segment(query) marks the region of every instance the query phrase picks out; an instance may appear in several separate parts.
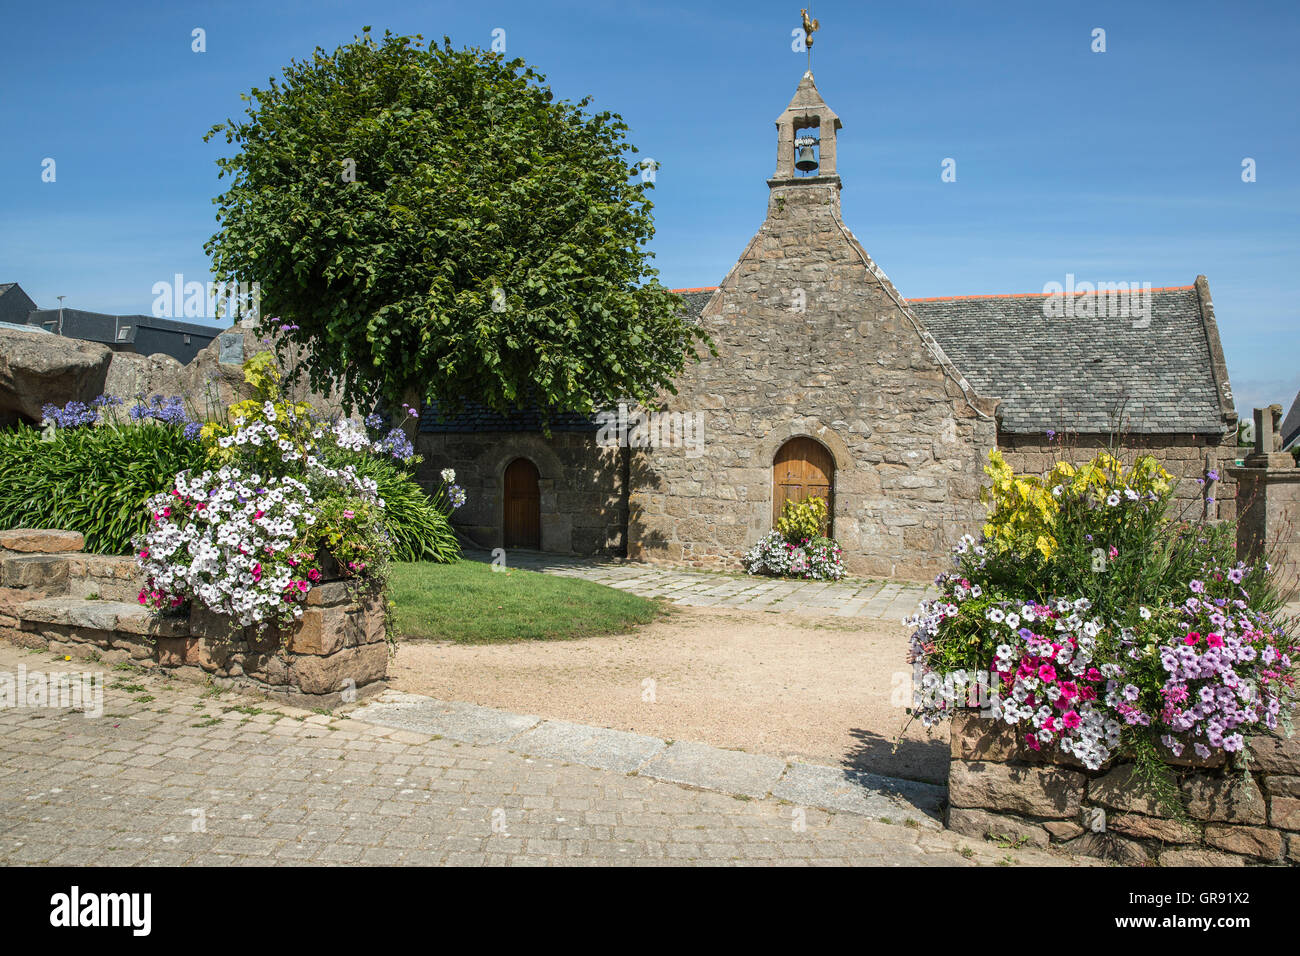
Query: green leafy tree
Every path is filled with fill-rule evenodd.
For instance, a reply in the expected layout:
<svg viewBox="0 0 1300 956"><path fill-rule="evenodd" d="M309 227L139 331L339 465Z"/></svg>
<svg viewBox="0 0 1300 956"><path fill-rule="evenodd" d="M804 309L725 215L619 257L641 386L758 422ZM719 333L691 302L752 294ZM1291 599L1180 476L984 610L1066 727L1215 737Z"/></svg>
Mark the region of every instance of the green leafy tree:
<svg viewBox="0 0 1300 956"><path fill-rule="evenodd" d="M533 404L544 411L586 411L625 398L648 403L677 377L704 337L682 314L682 300L659 284L645 246L654 233L647 183L630 161L625 124L615 113L586 113L589 97L576 104L555 99L541 76L521 61L478 49L458 50L388 33L376 44L366 27L362 36L330 53L318 48L307 62L294 61L267 87L244 94L246 118L214 126L239 152L217 163L232 182L216 202L219 231L206 245L219 279L261 283L261 314L278 318L274 332L302 350L301 366L315 389L335 383L346 406L433 400L449 410L472 398L501 410Z"/></svg>

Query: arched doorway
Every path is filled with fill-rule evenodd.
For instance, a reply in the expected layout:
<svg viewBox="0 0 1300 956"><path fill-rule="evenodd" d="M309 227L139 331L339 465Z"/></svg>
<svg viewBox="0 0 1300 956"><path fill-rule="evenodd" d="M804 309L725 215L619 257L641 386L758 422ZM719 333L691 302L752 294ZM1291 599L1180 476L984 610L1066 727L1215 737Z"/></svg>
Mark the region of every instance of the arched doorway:
<svg viewBox="0 0 1300 956"><path fill-rule="evenodd" d="M832 534L830 524L833 513L833 495L834 461L828 449L814 439L806 437L795 437L784 443L776 453L773 465L773 526L787 501L799 502L816 495L823 498L828 502L828 526L823 530L826 535Z"/></svg>
<svg viewBox="0 0 1300 956"><path fill-rule="evenodd" d="M507 466L504 476L504 511L503 515L504 547L540 549L540 510L539 471L532 461L525 458L517 458Z"/></svg>

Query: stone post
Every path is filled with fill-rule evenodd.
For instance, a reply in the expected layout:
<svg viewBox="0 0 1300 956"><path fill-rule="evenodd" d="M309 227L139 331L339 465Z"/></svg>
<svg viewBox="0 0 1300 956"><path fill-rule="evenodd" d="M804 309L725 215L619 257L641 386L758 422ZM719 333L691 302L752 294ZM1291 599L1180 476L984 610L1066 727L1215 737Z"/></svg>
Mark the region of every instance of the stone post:
<svg viewBox="0 0 1300 956"><path fill-rule="evenodd" d="M1291 598L1300 592L1300 469L1291 455L1280 450L1276 429L1281 410L1279 405L1254 409L1255 443L1253 451L1245 457L1245 466L1228 470L1237 482L1237 553L1240 560L1252 563L1264 558L1272 562L1284 597Z"/></svg>

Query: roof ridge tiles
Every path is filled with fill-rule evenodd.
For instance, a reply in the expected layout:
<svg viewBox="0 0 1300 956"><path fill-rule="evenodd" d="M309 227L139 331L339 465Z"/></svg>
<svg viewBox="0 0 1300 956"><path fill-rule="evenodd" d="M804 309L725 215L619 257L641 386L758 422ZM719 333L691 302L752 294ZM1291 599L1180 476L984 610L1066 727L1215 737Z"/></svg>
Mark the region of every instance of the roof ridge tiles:
<svg viewBox="0 0 1300 956"><path fill-rule="evenodd" d="M1062 292L1011 293L909 298L905 301L910 303L919 302L954 301L1040 297L1071 295L1077 296L1086 295L1110 295L1113 289L1088 291ZM1156 287L1146 290L1139 290L1149 292L1194 291L1195 285Z"/></svg>

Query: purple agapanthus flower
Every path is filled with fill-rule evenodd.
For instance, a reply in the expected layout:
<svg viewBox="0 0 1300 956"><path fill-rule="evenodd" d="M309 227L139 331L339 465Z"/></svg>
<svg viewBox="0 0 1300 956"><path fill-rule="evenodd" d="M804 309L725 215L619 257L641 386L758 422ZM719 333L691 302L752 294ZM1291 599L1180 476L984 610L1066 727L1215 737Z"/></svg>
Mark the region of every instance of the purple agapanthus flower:
<svg viewBox="0 0 1300 956"><path fill-rule="evenodd" d="M72 401L61 407L51 404L44 405L42 409L43 421L61 429L81 427L93 424L98 419L98 408L94 408L78 401Z"/></svg>

